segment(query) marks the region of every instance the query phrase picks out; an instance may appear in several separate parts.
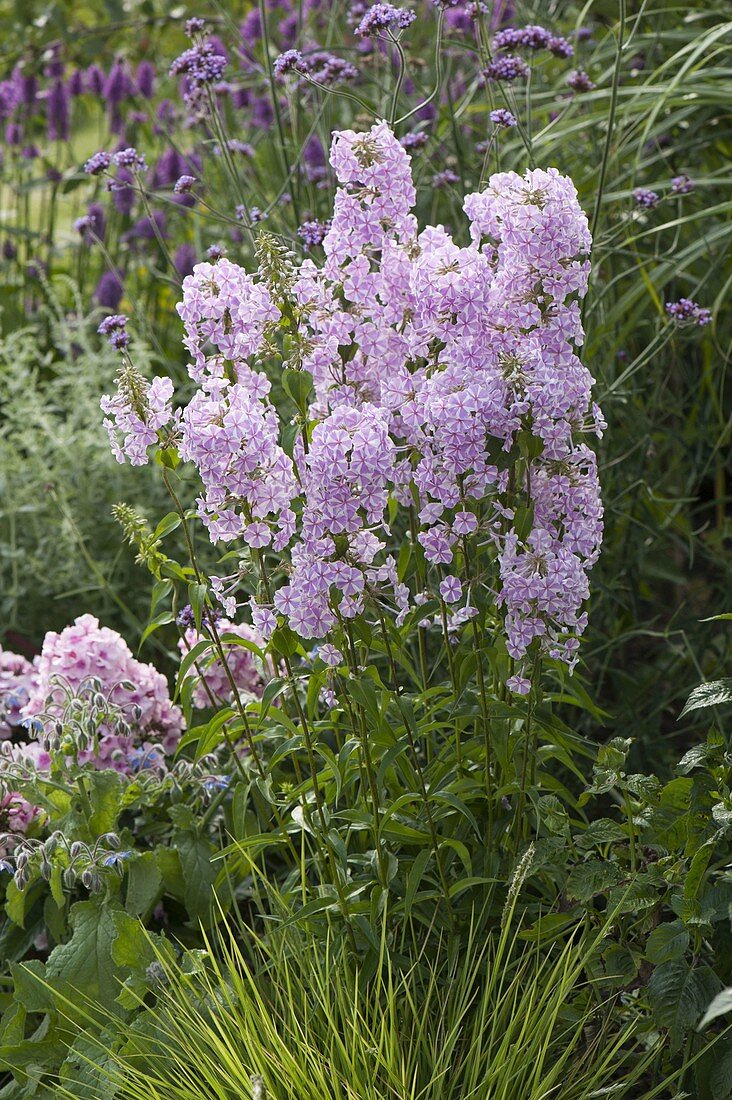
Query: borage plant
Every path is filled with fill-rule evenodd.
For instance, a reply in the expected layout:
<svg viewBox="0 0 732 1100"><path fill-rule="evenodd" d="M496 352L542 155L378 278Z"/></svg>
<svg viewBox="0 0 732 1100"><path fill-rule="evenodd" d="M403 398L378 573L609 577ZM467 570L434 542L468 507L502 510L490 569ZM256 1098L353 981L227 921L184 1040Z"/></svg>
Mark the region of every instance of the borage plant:
<svg viewBox="0 0 732 1100"><path fill-rule="evenodd" d="M339 182L321 263L296 260L273 235L259 233L254 276L224 257L198 265L184 282L180 311L195 393L178 407L169 378L144 379L129 356L125 316L107 318L103 328L123 355L116 394L102 402L116 457L142 465L153 446L191 550L188 566L158 560L154 568L173 579L177 599L184 581L200 638L183 659L182 676L222 659L235 637L216 626L217 613L249 615L260 642L238 637L273 673L260 700L243 700L232 677L229 705L186 734L180 743L206 753L226 739L233 748L241 794L229 794L233 860L276 848L296 874L287 881L304 903L303 918L320 910L339 912L350 941L378 952L377 914L385 905L398 920L419 908L424 920L444 927L505 859L517 858L533 829L529 806L539 785L558 787L540 769L550 753L569 765L569 735L553 717L542 684L562 682L577 660L590 569L600 553L602 510L594 454L585 441L605 426L591 398L592 378L575 353L583 338L579 303L588 282L590 234L572 183L553 169L492 175L486 188L464 200L469 230L462 245L441 225L417 230L409 155L384 121L365 132L336 132L330 158ZM175 471L180 461L195 465L202 485L194 510L188 511L178 496ZM225 551L215 576L206 576L195 546L196 523ZM549 728L552 746L538 746Z"/></svg>

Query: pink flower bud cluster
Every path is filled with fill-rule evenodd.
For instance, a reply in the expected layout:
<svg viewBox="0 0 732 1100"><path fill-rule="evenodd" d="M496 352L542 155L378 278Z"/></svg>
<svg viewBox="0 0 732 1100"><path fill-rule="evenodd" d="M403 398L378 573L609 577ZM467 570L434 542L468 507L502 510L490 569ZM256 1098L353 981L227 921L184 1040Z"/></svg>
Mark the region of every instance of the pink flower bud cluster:
<svg viewBox="0 0 732 1100"><path fill-rule="evenodd" d="M28 700L33 681L34 671L32 663L21 655L0 647L0 740L10 738L13 729L19 725L22 719L22 711Z"/></svg>
<svg viewBox="0 0 732 1100"><path fill-rule="evenodd" d="M122 710L131 727L143 738L152 738L163 746L167 753L175 749L183 724L182 712L171 701L167 681L153 666L136 660L122 637L116 631L101 626L96 618L90 615L82 615L59 633L49 632L45 637L40 655L35 659L34 680L21 717L28 719L43 714L62 713L60 681L73 691L95 679L99 684L101 692ZM100 766L112 766L106 763L117 746L103 736L99 748Z"/></svg>

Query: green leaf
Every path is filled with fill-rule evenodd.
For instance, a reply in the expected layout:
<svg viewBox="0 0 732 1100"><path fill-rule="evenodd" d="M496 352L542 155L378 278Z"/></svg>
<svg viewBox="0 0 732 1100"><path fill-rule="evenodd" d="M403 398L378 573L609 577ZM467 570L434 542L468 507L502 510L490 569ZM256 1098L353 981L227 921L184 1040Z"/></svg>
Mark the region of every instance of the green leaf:
<svg viewBox="0 0 732 1100"><path fill-rule="evenodd" d="M697 1026L697 1030L701 1031L719 1017L732 1011L732 988L725 988L716 995L706 1009L702 1018Z"/></svg>
<svg viewBox="0 0 732 1100"><path fill-rule="evenodd" d="M160 872L166 891L178 900L182 900L185 892L185 882L182 871L180 859L178 852L171 848L158 848L155 852L156 863Z"/></svg>
<svg viewBox="0 0 732 1100"><path fill-rule="evenodd" d="M133 916L145 918L159 899L163 889L163 882L154 852L146 852L129 864L127 872L127 889L125 903L126 912Z"/></svg>
<svg viewBox="0 0 732 1100"><path fill-rule="evenodd" d="M652 974L648 987L648 994L652 1010L657 1023L671 1032L674 1046L678 1046L684 1031L695 1026L712 999L720 989L719 979L707 965L692 969L685 961L671 961L657 966Z"/></svg>
<svg viewBox="0 0 732 1100"><path fill-rule="evenodd" d="M90 819L89 827L93 835L98 836L116 830L118 816L122 783L118 773L110 770L92 772L89 779L90 785L89 796L93 812Z"/></svg>
<svg viewBox="0 0 732 1100"><path fill-rule="evenodd" d="M161 539L171 532L179 527L181 523L181 516L176 512L171 511L164 516L157 525L154 532L153 539L156 541Z"/></svg>
<svg viewBox="0 0 732 1100"><path fill-rule="evenodd" d="M193 612L196 629L200 634L201 629L203 613L205 607L207 591L207 587L204 583L192 582L188 585L188 592L189 602Z"/></svg>
<svg viewBox="0 0 732 1100"><path fill-rule="evenodd" d="M74 1100L111 1100L118 1095L119 1085L115 1083L117 1060L104 1040L104 1033L98 1036L83 1032L74 1041L59 1071L60 1080L73 1090Z"/></svg>
<svg viewBox="0 0 732 1100"><path fill-rule="evenodd" d="M722 705L732 702L732 678L726 678L721 680L708 682L700 685L692 691L684 707L679 716L679 720L691 711L712 706Z"/></svg>
<svg viewBox="0 0 732 1100"><path fill-rule="evenodd" d="M147 967L156 957L153 945L139 920L122 911L118 911L113 914L116 936L112 945L112 957L116 965L134 970Z"/></svg>
<svg viewBox="0 0 732 1100"><path fill-rule="evenodd" d="M682 959L689 945L690 939L689 934L680 920L675 920L660 925L652 931L648 937L646 945L646 954L649 961L655 965Z"/></svg>
<svg viewBox="0 0 732 1100"><path fill-rule="evenodd" d="M295 403L299 410L304 413L307 411L309 397L313 387L313 376L306 370L285 369L282 373L282 383L285 390Z"/></svg>
<svg viewBox="0 0 732 1100"><path fill-rule="evenodd" d="M194 921L208 921L213 897L213 886L218 873L212 862L213 848L209 841L192 830L177 830L173 837L173 844L178 854L185 886L184 900L189 916Z"/></svg>
<svg viewBox="0 0 732 1100"><path fill-rule="evenodd" d="M23 1006L28 1012L37 1013L44 1013L50 1011L54 1006L53 996L46 984L46 967L40 960L30 960L26 962L12 965L11 969L14 985L15 1000Z"/></svg>
<svg viewBox="0 0 732 1100"><path fill-rule="evenodd" d="M622 877L619 867L613 862L597 859L591 859L574 867L571 872L568 879L566 889L567 896L582 901L588 901L595 895L607 893L612 887L617 886Z"/></svg>
<svg viewBox="0 0 732 1100"><path fill-rule="evenodd" d="M627 839L626 831L619 823L607 818L603 818L592 821L582 833L574 834L573 839L577 847L581 850L586 850L604 844L621 842Z"/></svg>
<svg viewBox="0 0 732 1100"><path fill-rule="evenodd" d="M177 698L180 692L181 686L192 666L205 654L212 648L212 643L209 639L204 638L187 651L180 664L177 677L175 694L174 698Z"/></svg>
<svg viewBox="0 0 732 1100"><path fill-rule="evenodd" d="M732 1094L732 1049L728 1049L722 1056L716 1059L709 1075L709 1083L712 1094L712 1100L728 1100Z"/></svg>
<svg viewBox="0 0 732 1100"><path fill-rule="evenodd" d="M140 649L149 636L162 626L170 623L175 620L174 614L170 611L162 611L150 620L142 635L138 649Z"/></svg>
<svg viewBox="0 0 732 1100"><path fill-rule="evenodd" d="M49 983L60 988L74 1002L78 1000L76 992L100 1002L107 1008L112 1008L119 988L118 973L112 955L112 948L117 935L115 913L121 911L116 904L96 897L91 900L76 903L70 910L70 923L74 933L67 943L55 947L48 959L46 967L46 978Z"/></svg>
<svg viewBox="0 0 732 1100"><path fill-rule="evenodd" d="M433 854L431 849L425 848L416 854L407 876L404 904L404 910L407 917L410 915L415 895L423 878L425 870Z"/></svg>

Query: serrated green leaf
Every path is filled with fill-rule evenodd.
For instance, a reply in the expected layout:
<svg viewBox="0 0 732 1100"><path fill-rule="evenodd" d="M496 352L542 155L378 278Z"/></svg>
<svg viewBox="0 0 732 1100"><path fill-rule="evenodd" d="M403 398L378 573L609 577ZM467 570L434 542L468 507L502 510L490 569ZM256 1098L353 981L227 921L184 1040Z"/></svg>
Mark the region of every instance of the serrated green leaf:
<svg viewBox="0 0 732 1100"><path fill-rule="evenodd" d="M693 968L682 960L660 964L654 970L648 986L649 1000L657 1023L671 1032L674 1043L678 1045L685 1030L696 1026L707 1007L720 990L721 982L708 966Z"/></svg>
<svg viewBox="0 0 732 1100"><path fill-rule="evenodd" d="M689 945L690 937L681 920L674 920L660 925L651 932L646 943L646 954L649 961L655 964L677 961L683 958Z"/></svg>
<svg viewBox="0 0 732 1100"><path fill-rule="evenodd" d="M732 702L732 678L726 678L721 680L708 682L700 685L691 692L684 707L679 716L679 720L692 711L712 706L724 705Z"/></svg>

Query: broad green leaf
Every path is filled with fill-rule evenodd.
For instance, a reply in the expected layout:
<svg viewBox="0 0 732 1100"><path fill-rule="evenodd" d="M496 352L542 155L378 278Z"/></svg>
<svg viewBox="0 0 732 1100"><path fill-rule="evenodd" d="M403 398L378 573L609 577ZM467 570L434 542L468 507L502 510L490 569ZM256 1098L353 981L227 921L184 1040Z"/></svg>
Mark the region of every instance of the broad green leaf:
<svg viewBox="0 0 732 1100"><path fill-rule="evenodd" d="M125 901L125 910L132 916L145 918L158 900L163 890L163 881L154 852L144 852L141 856L128 864L127 873L127 885Z"/></svg>
<svg viewBox="0 0 732 1100"><path fill-rule="evenodd" d="M121 911L118 905L97 896L90 900L75 903L70 910L71 938L67 943L57 946L51 953L46 964L46 978L51 985L60 987L61 991L73 1001L78 999L76 991L103 1004L107 1008L112 1009L119 989L118 972L113 959L112 948L117 935L115 914Z"/></svg>
<svg viewBox="0 0 732 1100"><path fill-rule="evenodd" d="M679 719L691 712L698 709L726 704L732 702L732 677L720 680L708 682L700 685L692 691L683 709L679 715Z"/></svg>
<svg viewBox="0 0 732 1100"><path fill-rule="evenodd" d="M689 945L690 937L681 920L674 920L660 925L652 931L648 937L646 945L646 955L651 963L658 964L679 960L683 958Z"/></svg>
<svg viewBox="0 0 732 1100"><path fill-rule="evenodd" d="M213 899L213 887L217 874L217 869L212 862L213 849L209 840L199 835L193 830L176 830L173 837L173 844L178 854L185 886L184 902L190 918L195 922L208 920Z"/></svg>
<svg viewBox="0 0 732 1100"><path fill-rule="evenodd" d="M725 988L718 993L707 1007L702 1018L698 1023L697 1030L701 1031L718 1018L732 1011L732 988Z"/></svg>
<svg viewBox="0 0 732 1100"><path fill-rule="evenodd" d="M606 893L621 881L622 875L620 868L615 863L605 860L591 859L574 867L569 876L566 887L567 897L587 902L596 895Z"/></svg>
<svg viewBox="0 0 732 1100"><path fill-rule="evenodd" d="M696 1026L707 1007L720 989L721 983L709 966L691 967L688 963L679 960L660 964L654 970L648 986L648 994L654 1017L659 1025L670 1030L674 1045L678 1045L685 1030Z"/></svg>

